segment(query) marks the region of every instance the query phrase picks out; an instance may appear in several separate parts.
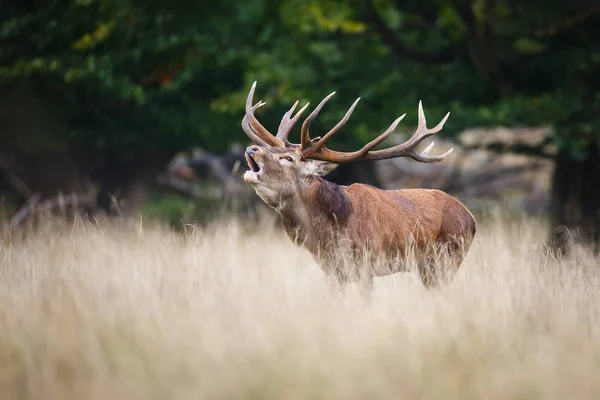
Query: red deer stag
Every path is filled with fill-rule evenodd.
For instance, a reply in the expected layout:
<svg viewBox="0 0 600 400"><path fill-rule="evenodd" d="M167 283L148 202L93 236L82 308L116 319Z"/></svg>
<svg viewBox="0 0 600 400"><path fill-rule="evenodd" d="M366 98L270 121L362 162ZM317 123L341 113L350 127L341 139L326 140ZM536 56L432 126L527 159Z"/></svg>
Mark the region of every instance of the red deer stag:
<svg viewBox="0 0 600 400"><path fill-rule="evenodd" d="M441 130L450 113L433 129L428 129L422 106L419 102L417 131L406 143L377 151L370 150L383 142L393 131L406 114L395 120L385 132L359 150L352 152L339 152L326 148L325 144L348 120L360 98L355 101L341 121L322 137L310 138L309 127L324 105L335 93L328 94L302 124L300 144L292 144L286 139L308 104L293 115L297 102L284 115L276 135L272 135L255 117L254 111L266 103L252 104L256 85L255 81L247 98L245 115L242 121L243 130L255 144L247 148L245 154L250 169L245 172L244 180L251 185L262 200L279 213L284 229L295 244L306 246L326 274L341 283L360 280L370 290L373 277L387 275L406 270L408 256L414 257L423 284L430 289L440 282L437 253L449 256L450 264L445 264L450 277L457 270L470 247L476 231L476 221L467 208L455 198L439 190L425 189L384 190L364 184L337 185L321 178L340 164L360 160L378 160L405 156L424 163L440 162L450 154L452 149L439 156L429 156L433 142L420 154L414 148L423 140ZM367 271L359 265L368 265Z"/></svg>

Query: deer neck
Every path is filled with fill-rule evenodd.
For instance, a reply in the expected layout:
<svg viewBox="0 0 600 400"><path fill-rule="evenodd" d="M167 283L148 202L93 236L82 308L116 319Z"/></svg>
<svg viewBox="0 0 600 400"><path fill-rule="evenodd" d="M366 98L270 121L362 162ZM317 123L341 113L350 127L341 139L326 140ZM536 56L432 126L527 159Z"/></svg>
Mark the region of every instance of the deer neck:
<svg viewBox="0 0 600 400"><path fill-rule="evenodd" d="M283 226L290 238L298 244L305 244L310 248L315 247L347 224L348 219L351 212L351 204L342 187L318 177L311 177L292 197L281 203L277 209L280 215Z"/></svg>

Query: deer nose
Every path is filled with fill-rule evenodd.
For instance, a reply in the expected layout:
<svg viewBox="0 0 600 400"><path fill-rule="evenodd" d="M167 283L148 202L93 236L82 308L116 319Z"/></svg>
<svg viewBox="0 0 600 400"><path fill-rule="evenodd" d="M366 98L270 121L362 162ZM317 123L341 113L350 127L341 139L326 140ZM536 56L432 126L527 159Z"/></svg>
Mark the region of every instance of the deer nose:
<svg viewBox="0 0 600 400"><path fill-rule="evenodd" d="M246 154L250 156L251 156L259 152L259 147L257 146L251 146L246 149Z"/></svg>

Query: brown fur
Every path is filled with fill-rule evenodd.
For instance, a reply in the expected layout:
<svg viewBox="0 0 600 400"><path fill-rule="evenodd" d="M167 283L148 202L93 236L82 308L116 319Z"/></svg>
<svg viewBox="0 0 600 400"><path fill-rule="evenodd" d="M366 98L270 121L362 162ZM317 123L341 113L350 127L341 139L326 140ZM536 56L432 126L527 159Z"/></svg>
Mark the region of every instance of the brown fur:
<svg viewBox="0 0 600 400"><path fill-rule="evenodd" d="M341 282L360 280L370 285L373 277L391 274L408 269L407 259L414 259L425 286L435 286L438 282L438 261L449 257L450 264L446 271L455 272L462 262L464 254L468 251L475 234L476 222L472 215L458 200L439 190L427 189L384 190L364 184L353 184L349 186L338 186L319 177L328 173L336 164L303 159L297 150L252 146L247 149L250 165L257 164L260 168L255 171L246 171L245 180L253 185L258 195L269 205L278 211L284 228L289 236L296 244L307 248L326 273Z"/></svg>
<svg viewBox="0 0 600 400"><path fill-rule="evenodd" d="M304 244L326 271L343 281L354 279L348 274L346 262L359 262L358 258L369 252L368 261L384 261L384 265L373 268L368 277L385 275L407 269L402 259L409 254L409 247L412 243L421 270L431 264L427 257L435 246L446 246L448 254L454 258L454 270L462 263L463 256L468 250L475 234L476 224L474 217L458 200L439 190L429 189L383 190L368 185L358 184L342 187L315 177L306 191L300 193L299 200L280 211L283 225L290 237L298 244ZM422 277L427 286L435 285L432 277ZM306 209L311 216L307 222L303 217ZM434 271L424 271L430 274Z"/></svg>
<svg viewBox="0 0 600 400"><path fill-rule="evenodd" d="M323 137L310 138L310 125L334 92L323 99L302 124L300 145L289 144L287 137L307 105L293 115L297 103L283 116L276 135L271 134L255 117L254 111L266 103L260 101L253 105L253 98L256 87L255 81L246 99L246 114L242 120L242 129L255 144L246 148L246 156L250 170L245 173L244 178L265 202L280 213L284 228L294 242L306 246L325 271L342 282L354 280L358 274L370 287L373 277L390 274L405 269L407 259L415 260L423 282L428 288L438 283L438 263L450 259L450 265L445 265L445 271L457 271L474 238L476 222L470 212L457 200L438 190L419 189L405 190L381 190L361 183L342 187L320 179L342 163L364 160L379 160L400 157L410 157L419 162L434 163L444 160L454 149L437 156L428 155L434 142L418 154L415 147L426 138L439 132L449 117L449 112L434 128L428 128L421 101L418 108L418 123L414 135L403 144L379 150L371 150L384 141L405 116L398 117L387 130L356 152L338 152L325 147L326 143L347 121L357 103L357 99L340 122Z"/></svg>

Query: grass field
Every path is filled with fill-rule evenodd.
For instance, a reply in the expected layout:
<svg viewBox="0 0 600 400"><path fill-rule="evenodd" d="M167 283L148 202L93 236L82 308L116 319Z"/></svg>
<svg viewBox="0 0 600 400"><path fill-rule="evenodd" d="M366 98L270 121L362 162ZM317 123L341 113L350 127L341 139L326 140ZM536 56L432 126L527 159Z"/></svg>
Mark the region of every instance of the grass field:
<svg viewBox="0 0 600 400"><path fill-rule="evenodd" d="M306 251L295 248L283 234L268 223L247 234L239 224L223 222L202 230L188 228L185 235L137 222L62 225L49 223L26 237L5 236L0 245L0 398L5 399L513 399L596 399L600 392L600 261L582 251L566 262L549 257L542 241L546 236L545 227L534 221L501 222L498 218L480 226L475 243L455 281L438 291L428 292L411 273L376 279L373 297L368 302L354 286L342 293L332 291Z"/></svg>

